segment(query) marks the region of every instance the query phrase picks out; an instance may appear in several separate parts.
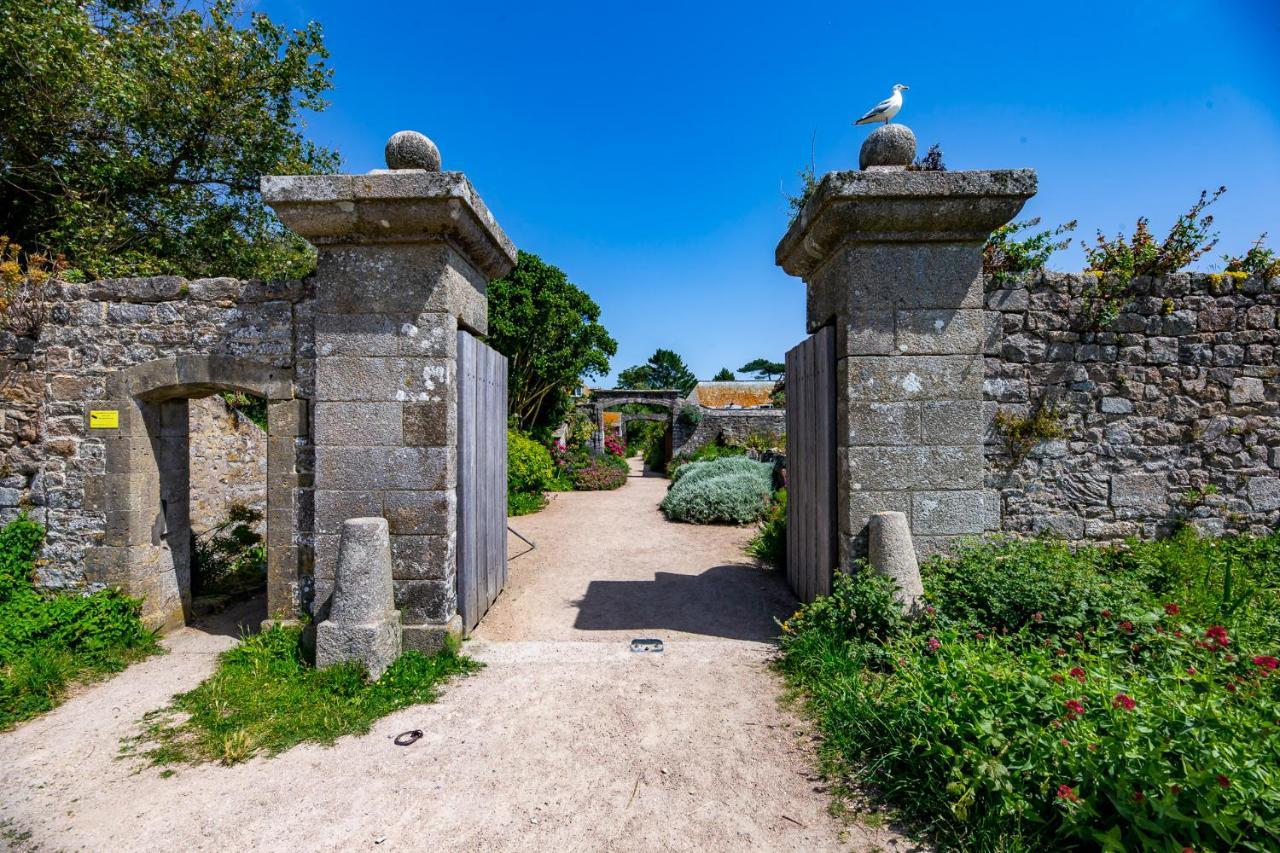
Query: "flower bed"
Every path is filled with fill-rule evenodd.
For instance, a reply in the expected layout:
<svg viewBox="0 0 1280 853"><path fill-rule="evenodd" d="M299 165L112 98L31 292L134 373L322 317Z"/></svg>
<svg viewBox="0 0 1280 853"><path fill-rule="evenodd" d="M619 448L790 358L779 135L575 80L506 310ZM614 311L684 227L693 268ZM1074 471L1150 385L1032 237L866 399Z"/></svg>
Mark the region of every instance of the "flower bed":
<svg viewBox="0 0 1280 853"><path fill-rule="evenodd" d="M1280 620L1280 534L1266 539L1201 540L1186 532L1172 541L1132 544L1125 549L1082 548L1034 542L980 544L922 567L929 604L925 616L909 624L898 617L887 581L867 574L838 578L833 594L798 612L783 628L781 669L803 692L826 737L823 748L827 771L864 780L945 846L967 849L1277 849L1280 839L1280 673L1276 673Z"/></svg>

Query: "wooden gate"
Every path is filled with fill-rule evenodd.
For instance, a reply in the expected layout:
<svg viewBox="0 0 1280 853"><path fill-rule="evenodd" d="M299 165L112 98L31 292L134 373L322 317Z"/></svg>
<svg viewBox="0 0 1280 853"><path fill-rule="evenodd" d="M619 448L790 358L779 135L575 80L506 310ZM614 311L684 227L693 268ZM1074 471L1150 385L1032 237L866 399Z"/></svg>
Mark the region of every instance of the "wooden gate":
<svg viewBox="0 0 1280 853"><path fill-rule="evenodd" d="M503 589L507 578L506 514L507 510L507 359L467 332L459 330L457 338L458 431L457 524L456 560L458 609L466 634L472 631Z"/></svg>
<svg viewBox="0 0 1280 853"><path fill-rule="evenodd" d="M835 481L836 428L835 407L835 330L829 326L823 328L787 353L785 381L786 397L788 499L787 512L787 573L790 586L801 601L807 603L830 592L832 576L837 560Z"/></svg>

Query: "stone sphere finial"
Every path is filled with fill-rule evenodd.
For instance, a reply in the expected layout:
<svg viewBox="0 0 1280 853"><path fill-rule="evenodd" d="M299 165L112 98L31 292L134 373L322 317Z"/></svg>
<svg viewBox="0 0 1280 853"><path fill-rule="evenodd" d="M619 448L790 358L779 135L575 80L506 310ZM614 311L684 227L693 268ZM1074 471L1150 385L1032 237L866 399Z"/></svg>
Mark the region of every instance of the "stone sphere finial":
<svg viewBox="0 0 1280 853"><path fill-rule="evenodd" d="M909 128L901 124L886 124L871 133L864 142L860 151L860 169L865 170L877 168L900 169L910 165L914 160L917 148L916 136Z"/></svg>
<svg viewBox="0 0 1280 853"><path fill-rule="evenodd" d="M441 156L438 148L427 136L415 131L399 131L391 136L385 147L385 157L388 168L393 170L416 169L431 171L439 171L441 167Z"/></svg>

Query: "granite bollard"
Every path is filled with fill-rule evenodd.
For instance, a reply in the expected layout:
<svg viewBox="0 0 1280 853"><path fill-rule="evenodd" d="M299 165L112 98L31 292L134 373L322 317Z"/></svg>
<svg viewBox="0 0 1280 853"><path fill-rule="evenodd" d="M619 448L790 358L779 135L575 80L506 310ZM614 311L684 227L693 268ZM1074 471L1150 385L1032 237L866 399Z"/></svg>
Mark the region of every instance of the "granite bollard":
<svg viewBox="0 0 1280 853"><path fill-rule="evenodd" d="M383 518L353 518L342 523L334 590L328 619L318 625L316 639L316 663L319 668L346 661L358 661L364 665L371 679L377 679L400 654L402 649L400 615L394 607L391 555L388 522Z"/></svg>
<svg viewBox="0 0 1280 853"><path fill-rule="evenodd" d="M923 595L923 587L907 515L901 512L878 512L871 514L869 524L869 559L873 570L894 580L897 587L895 598L901 605L904 613L911 614L919 607L918 603Z"/></svg>

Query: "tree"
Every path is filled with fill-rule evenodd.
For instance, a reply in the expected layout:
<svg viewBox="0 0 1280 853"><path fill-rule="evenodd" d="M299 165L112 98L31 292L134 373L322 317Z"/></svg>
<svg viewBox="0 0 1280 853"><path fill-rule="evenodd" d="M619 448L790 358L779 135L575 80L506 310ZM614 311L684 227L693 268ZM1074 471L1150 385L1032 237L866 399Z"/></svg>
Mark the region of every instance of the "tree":
<svg viewBox="0 0 1280 853"><path fill-rule="evenodd" d="M623 388L648 389L675 389L687 395L697 383L696 377L688 368L681 357L675 351L658 348L645 364L634 366L619 372L618 387Z"/></svg>
<svg viewBox="0 0 1280 853"><path fill-rule="evenodd" d="M509 412L524 430L539 431L557 428L569 410L571 394L583 378L609 372L609 358L616 353L616 342L599 322L600 308L586 293L570 282L564 272L531 253L521 251L510 275L489 283L489 344L509 358Z"/></svg>
<svg viewBox="0 0 1280 853"><path fill-rule="evenodd" d="M713 381L736 381L736 375L726 367L722 367L713 377Z"/></svg>
<svg viewBox="0 0 1280 853"><path fill-rule="evenodd" d="M336 171L339 155L303 139L300 113L326 107L321 95L332 86L319 24L290 32L259 13L245 19L230 0L178 4L175 0L5 0L0 6L0 145L0 232L33 250L65 254L71 265L90 277L160 274L297 277L314 269L314 254L305 241L285 229L260 199L258 184L262 174L303 174Z"/></svg>
<svg viewBox="0 0 1280 853"><path fill-rule="evenodd" d="M756 358L739 368L737 372L754 373L757 380L771 380L785 374L785 363L773 362L763 358Z"/></svg>

